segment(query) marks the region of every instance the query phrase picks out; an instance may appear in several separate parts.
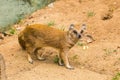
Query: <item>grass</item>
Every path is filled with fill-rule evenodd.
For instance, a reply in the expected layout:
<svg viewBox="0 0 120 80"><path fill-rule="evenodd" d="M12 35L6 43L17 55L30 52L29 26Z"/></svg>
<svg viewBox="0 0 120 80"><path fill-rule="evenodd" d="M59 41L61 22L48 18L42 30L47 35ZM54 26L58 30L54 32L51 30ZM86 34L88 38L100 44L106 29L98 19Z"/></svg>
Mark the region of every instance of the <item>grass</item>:
<svg viewBox="0 0 120 80"><path fill-rule="evenodd" d="M80 42L78 42L77 45L82 47L84 51L85 50L89 48L87 45L87 44Z"/></svg>
<svg viewBox="0 0 120 80"><path fill-rule="evenodd" d="M65 26L63 24L60 28L60 30L65 31Z"/></svg>
<svg viewBox="0 0 120 80"><path fill-rule="evenodd" d="M117 52L117 50L113 49L103 49L106 54L109 55L109 54Z"/></svg>
<svg viewBox="0 0 120 80"><path fill-rule="evenodd" d="M56 55L53 60L55 62L53 63L58 63L59 61L58 55ZM75 55L70 58L74 61L78 59L78 55ZM62 61L63 63L63 60Z"/></svg>
<svg viewBox="0 0 120 80"><path fill-rule="evenodd" d="M15 24L16 23L22 22L21 21L24 17L24 13L19 14L17 16L17 20L15 20Z"/></svg>
<svg viewBox="0 0 120 80"><path fill-rule="evenodd" d="M93 11L88 11L87 15L88 17L92 17L96 15L95 14Z"/></svg>
<svg viewBox="0 0 120 80"><path fill-rule="evenodd" d="M77 45L80 46L84 46L84 43L78 42Z"/></svg>
<svg viewBox="0 0 120 80"><path fill-rule="evenodd" d="M112 80L120 80L120 72L118 72L113 78Z"/></svg>
<svg viewBox="0 0 120 80"><path fill-rule="evenodd" d="M31 6L31 3L32 5L31 0L22 0L26 3L27 1Z"/></svg>
<svg viewBox="0 0 120 80"><path fill-rule="evenodd" d="M11 34L13 34L11 35L16 34L16 29L14 28L12 28L8 31L10 35Z"/></svg>
<svg viewBox="0 0 120 80"><path fill-rule="evenodd" d="M59 59L57 55L55 56L53 61L55 62L53 63L58 63Z"/></svg>
<svg viewBox="0 0 120 80"><path fill-rule="evenodd" d="M72 58L73 62L74 61L78 59L78 55L74 55Z"/></svg>
<svg viewBox="0 0 120 80"><path fill-rule="evenodd" d="M51 27L49 26L54 26L55 25L55 21L51 21L47 23L48 26Z"/></svg>
<svg viewBox="0 0 120 80"><path fill-rule="evenodd" d="M12 28L12 30L11 28L9 32L11 33L9 34L15 34L16 32L16 30Z"/></svg>

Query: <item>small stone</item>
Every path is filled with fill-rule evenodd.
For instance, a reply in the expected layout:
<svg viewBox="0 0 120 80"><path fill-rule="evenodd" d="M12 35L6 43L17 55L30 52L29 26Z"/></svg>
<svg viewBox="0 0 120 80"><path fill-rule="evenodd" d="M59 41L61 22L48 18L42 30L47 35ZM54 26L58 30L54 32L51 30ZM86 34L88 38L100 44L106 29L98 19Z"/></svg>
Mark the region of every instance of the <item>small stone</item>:
<svg viewBox="0 0 120 80"><path fill-rule="evenodd" d="M54 7L54 3L50 3L48 6L48 7L53 8Z"/></svg>
<svg viewBox="0 0 120 80"><path fill-rule="evenodd" d="M88 46L83 46L83 48L84 50L88 49Z"/></svg>

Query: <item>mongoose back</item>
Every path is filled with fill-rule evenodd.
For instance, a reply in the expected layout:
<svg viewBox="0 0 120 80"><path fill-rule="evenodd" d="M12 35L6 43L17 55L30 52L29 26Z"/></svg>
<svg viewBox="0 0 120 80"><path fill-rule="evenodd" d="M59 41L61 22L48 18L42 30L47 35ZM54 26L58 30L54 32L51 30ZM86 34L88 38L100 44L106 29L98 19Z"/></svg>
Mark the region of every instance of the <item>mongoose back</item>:
<svg viewBox="0 0 120 80"><path fill-rule="evenodd" d="M49 47L47 46L52 47L58 49L59 53L59 65L63 65L64 62L65 67L69 69L73 69L73 67L69 64L68 57L68 52L77 42L82 36L83 33L86 27L85 24L83 24L81 30L80 27L78 28L76 28L76 26L72 24L70 26L68 31L64 31L56 29L57 28L48 27L47 25L39 24L32 24L34 25L30 25L26 27L23 31L19 33L18 38L20 44L23 49L27 51L28 55L28 61L31 63L33 63L33 61L30 54L35 53L36 53L37 58L40 60L44 60L45 58L41 57L43 56L38 55L40 49L42 49L44 47ZM63 64L62 62L63 59Z"/></svg>

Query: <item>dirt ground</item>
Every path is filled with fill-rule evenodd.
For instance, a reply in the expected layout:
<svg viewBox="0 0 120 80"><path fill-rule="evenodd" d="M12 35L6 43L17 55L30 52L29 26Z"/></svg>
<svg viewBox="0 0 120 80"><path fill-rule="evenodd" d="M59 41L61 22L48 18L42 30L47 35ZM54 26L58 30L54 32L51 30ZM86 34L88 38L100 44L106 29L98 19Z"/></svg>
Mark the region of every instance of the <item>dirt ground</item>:
<svg viewBox="0 0 120 80"><path fill-rule="evenodd" d="M26 25L39 23L44 24L54 23L54 26L59 29L65 28L66 31L71 23L76 24L81 24L85 23L87 26L87 32L92 35L95 40L95 41L89 44L83 44L81 45L77 44L69 51L70 62L75 68L75 70L69 70L64 67L58 66L54 61L56 54L51 55L44 61L38 61L35 57L34 62L34 64L29 64L26 58L27 57L26 52L22 50L18 43L17 37L17 33L13 36L7 37L5 37L5 39L0 41L0 53L4 56L6 64L6 72L8 79L9 80L61 80L112 80L113 76L120 72L120 14L120 1L118 0L59 0L48 6L35 12L24 20L23 20L18 24L14 26L17 28L18 32L22 30ZM84 47L87 46L87 48Z"/></svg>

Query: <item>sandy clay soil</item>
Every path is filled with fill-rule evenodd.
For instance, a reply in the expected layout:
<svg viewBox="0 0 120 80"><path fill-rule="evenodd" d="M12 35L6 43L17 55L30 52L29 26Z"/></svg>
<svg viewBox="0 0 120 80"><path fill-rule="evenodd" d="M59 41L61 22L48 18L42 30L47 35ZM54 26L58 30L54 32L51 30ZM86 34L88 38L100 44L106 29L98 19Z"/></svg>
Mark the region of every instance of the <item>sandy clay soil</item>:
<svg viewBox="0 0 120 80"><path fill-rule="evenodd" d="M57 65L54 61L56 54L53 54L46 58L48 59L44 61L38 61L35 57L34 60L34 64L29 64L26 58L27 57L26 52L22 50L18 43L17 36L17 34L14 35L9 37L5 37L4 40L0 40L0 53L4 56L6 64L6 72L8 80L112 80L113 76L120 72L120 5L120 1L118 0L59 0L44 8L35 12L24 20L19 23L19 24L15 25L15 28L17 28L18 32L22 30L26 25L38 23L47 24L53 23L56 28L61 29L65 28L66 31L71 23L76 24L80 24L80 25L84 23L87 25L87 32L92 35L95 40L95 41L89 44L85 44L81 43L75 45L69 52L70 62L75 68L74 70L69 70L64 67L60 66ZM56 53L53 49L49 49L55 53Z"/></svg>

